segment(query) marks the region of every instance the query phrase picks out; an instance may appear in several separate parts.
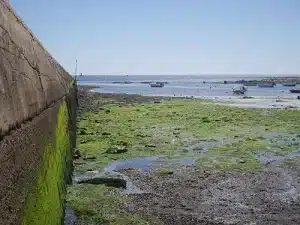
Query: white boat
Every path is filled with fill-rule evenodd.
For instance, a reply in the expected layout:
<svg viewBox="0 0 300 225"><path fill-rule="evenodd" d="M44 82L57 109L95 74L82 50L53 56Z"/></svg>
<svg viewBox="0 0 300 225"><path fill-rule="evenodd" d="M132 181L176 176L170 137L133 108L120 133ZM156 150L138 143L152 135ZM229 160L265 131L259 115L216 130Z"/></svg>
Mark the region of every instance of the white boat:
<svg viewBox="0 0 300 225"><path fill-rule="evenodd" d="M150 87L164 87L164 83L162 82L152 82L154 83L150 83Z"/></svg>
<svg viewBox="0 0 300 225"><path fill-rule="evenodd" d="M245 86L241 85L242 86L237 86L233 88L234 95L235 94L244 94L247 90L247 88Z"/></svg>
<svg viewBox="0 0 300 225"><path fill-rule="evenodd" d="M286 83L282 83L283 86L287 86L292 87L296 86L296 82L288 82Z"/></svg>

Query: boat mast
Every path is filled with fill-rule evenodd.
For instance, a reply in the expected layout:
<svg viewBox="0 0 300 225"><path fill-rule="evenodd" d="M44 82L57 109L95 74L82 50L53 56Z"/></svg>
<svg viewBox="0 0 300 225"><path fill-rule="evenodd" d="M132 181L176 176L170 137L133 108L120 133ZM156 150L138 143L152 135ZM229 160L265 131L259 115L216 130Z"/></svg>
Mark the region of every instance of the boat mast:
<svg viewBox="0 0 300 225"><path fill-rule="evenodd" d="M77 61L76 59L75 72L74 71L75 81L77 77L77 70L78 68Z"/></svg>

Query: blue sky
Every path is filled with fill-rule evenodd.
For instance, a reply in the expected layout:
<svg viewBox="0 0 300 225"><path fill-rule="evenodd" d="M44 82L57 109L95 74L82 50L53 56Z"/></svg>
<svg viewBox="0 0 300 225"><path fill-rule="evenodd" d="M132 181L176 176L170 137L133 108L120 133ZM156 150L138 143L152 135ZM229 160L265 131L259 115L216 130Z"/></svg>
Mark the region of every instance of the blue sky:
<svg viewBox="0 0 300 225"><path fill-rule="evenodd" d="M76 59L78 59L79 71L85 74L227 74L293 74L300 73L300 0L294 0L90 0L86 1L70 0L53 0L49 1L25 0L10 0L17 12L49 51L69 72L73 73Z"/></svg>

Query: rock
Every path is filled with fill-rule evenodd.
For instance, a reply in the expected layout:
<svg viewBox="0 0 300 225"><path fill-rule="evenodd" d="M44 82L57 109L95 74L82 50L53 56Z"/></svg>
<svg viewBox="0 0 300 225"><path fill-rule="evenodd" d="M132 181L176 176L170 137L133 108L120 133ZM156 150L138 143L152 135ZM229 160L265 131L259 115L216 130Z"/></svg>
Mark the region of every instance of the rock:
<svg viewBox="0 0 300 225"><path fill-rule="evenodd" d="M108 136L112 134L108 132L107 132L103 132L102 135L104 136Z"/></svg>
<svg viewBox="0 0 300 225"><path fill-rule="evenodd" d="M88 184L92 184L96 185L100 184L104 184L107 186L119 188L123 188L126 189L127 183L127 181L120 177L113 176L107 175L109 176L101 175L97 175L89 178L84 178L76 182L79 184L84 184L82 183Z"/></svg>
<svg viewBox="0 0 300 225"><path fill-rule="evenodd" d="M84 156L83 159L86 160L95 160L97 158L94 156Z"/></svg>
<svg viewBox="0 0 300 225"><path fill-rule="evenodd" d="M146 144L145 146L147 147L154 148L157 146L153 144Z"/></svg>
<svg viewBox="0 0 300 225"><path fill-rule="evenodd" d="M209 118L207 117L202 117L202 122L206 123L210 123L211 122Z"/></svg>
<svg viewBox="0 0 300 225"><path fill-rule="evenodd" d="M110 154L117 154L126 153L128 150L123 146L113 146L115 147L111 147L107 149L105 153Z"/></svg>
<svg viewBox="0 0 300 225"><path fill-rule="evenodd" d="M79 134L82 135L88 135L88 134L85 130L81 130Z"/></svg>
<svg viewBox="0 0 300 225"><path fill-rule="evenodd" d="M117 144L124 146L128 146L130 144L127 142L122 140L117 142L119 143Z"/></svg>
<svg viewBox="0 0 300 225"><path fill-rule="evenodd" d="M74 152L74 156L73 154L74 159L79 159L81 156L80 152L78 152L80 151L76 149Z"/></svg>
<svg viewBox="0 0 300 225"><path fill-rule="evenodd" d="M247 162L243 159L239 159L241 160L238 160L238 164L239 163L243 164Z"/></svg>
<svg viewBox="0 0 300 225"><path fill-rule="evenodd" d="M111 112L108 108L107 110L106 108L105 113L110 113Z"/></svg>

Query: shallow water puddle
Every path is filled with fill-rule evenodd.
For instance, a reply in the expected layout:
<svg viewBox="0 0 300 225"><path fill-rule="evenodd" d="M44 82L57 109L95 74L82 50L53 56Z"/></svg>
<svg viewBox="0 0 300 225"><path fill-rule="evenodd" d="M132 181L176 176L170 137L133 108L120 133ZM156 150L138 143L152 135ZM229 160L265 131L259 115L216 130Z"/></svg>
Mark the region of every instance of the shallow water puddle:
<svg viewBox="0 0 300 225"><path fill-rule="evenodd" d="M168 157L164 156L154 156L150 157L139 157L131 159L127 159L114 162L111 163L106 166L106 170L117 171L121 170L122 169L134 168L141 169L144 171L150 171L153 169L158 168L162 168L178 166L183 165L187 166L191 166L195 164L196 158L192 157L181 158L179 159L169 159Z"/></svg>
<svg viewBox="0 0 300 225"><path fill-rule="evenodd" d="M273 153L261 152L256 154L256 159L260 161L261 163L266 165L268 164L272 164L276 165L280 164L283 160L294 159L292 158L300 156L300 148L297 150L287 154L286 156L278 156L271 154Z"/></svg>
<svg viewBox="0 0 300 225"><path fill-rule="evenodd" d="M66 208L65 210L64 225L76 225L77 217L74 211L70 208Z"/></svg>

